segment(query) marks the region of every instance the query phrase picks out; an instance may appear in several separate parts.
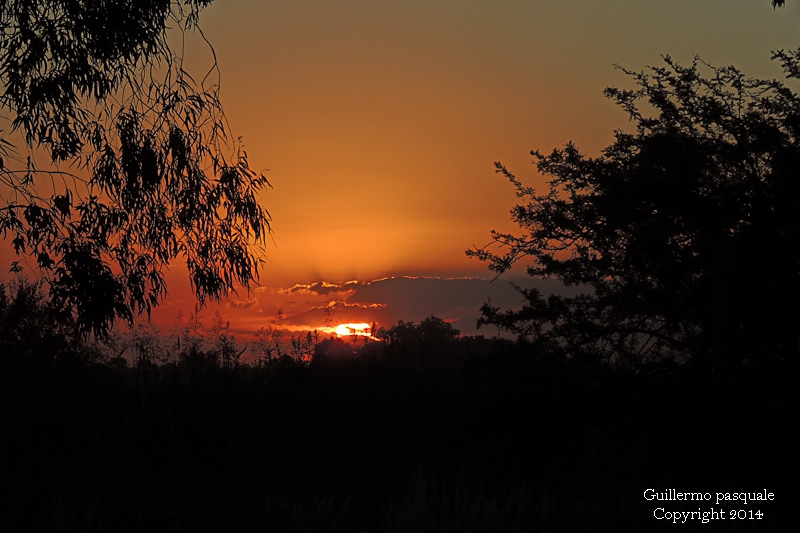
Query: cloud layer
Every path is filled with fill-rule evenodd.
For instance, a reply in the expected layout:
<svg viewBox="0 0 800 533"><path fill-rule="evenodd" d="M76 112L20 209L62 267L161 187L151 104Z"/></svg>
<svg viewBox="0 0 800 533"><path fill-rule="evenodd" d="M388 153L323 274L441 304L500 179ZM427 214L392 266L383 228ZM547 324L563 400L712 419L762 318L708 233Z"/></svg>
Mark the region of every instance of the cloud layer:
<svg viewBox="0 0 800 533"><path fill-rule="evenodd" d="M296 327L312 327L316 324L321 326L326 319L326 310L332 312L335 322L376 322L379 326L390 327L400 320L418 322L432 315L450 322L465 335L479 333L476 327L481 305L489 301L502 308L520 307L522 298L513 286L536 287L546 294L553 293L576 292L553 280L536 280L529 278L510 280L498 279L494 281L484 278L453 278L410 276L404 276L367 281L348 281L339 283L323 282L295 285L279 292L306 300L304 307L295 302L295 311L286 316L286 325Z"/></svg>
<svg viewBox="0 0 800 533"><path fill-rule="evenodd" d="M280 324L280 328L293 332L312 330L344 323L376 323L378 327L390 328L400 320L417 323L432 315L450 322L463 334L495 335L498 330L491 328L476 329L481 306L488 301L502 309L519 308L523 301L513 284L526 288L537 287L543 294L579 292L574 288L567 288L555 280L541 280L525 277L498 278L494 280L478 277L397 276L371 280L347 280L338 282L318 281L298 283L282 288L260 287L248 294L235 295L220 303L211 303L198 313L205 322L209 322L218 311L240 337L248 338L261 327ZM167 302L155 310L152 320L165 329L173 327L179 310L185 318L196 312L196 301L187 290L173 292Z"/></svg>

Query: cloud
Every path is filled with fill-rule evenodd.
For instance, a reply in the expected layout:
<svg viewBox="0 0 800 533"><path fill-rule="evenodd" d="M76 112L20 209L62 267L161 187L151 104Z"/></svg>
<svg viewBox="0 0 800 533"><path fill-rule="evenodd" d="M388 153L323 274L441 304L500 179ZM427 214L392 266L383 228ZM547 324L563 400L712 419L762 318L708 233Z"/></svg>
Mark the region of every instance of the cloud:
<svg viewBox="0 0 800 533"><path fill-rule="evenodd" d="M329 295L333 293L346 292L350 291L363 283L355 280L338 283L333 283L322 281L309 284L298 284L286 289L282 289L282 292L289 293L293 293L297 292L304 293L309 293L321 296Z"/></svg>
<svg viewBox="0 0 800 533"><path fill-rule="evenodd" d="M283 313L282 326L292 331L320 328L326 324L326 309L331 309L335 323L377 323L378 327L390 328L400 320L418 323L432 315L448 321L463 334L477 334L494 335L498 330L485 327L477 331L476 323L480 315L480 307L490 299L492 304L502 309L519 308L523 300L509 281L525 288L537 287L544 295L555 293L574 293L580 290L565 287L557 280L537 280L530 277L492 280L475 277L397 276L366 281L354 280L335 282L320 281L304 284L299 283L288 288L259 288L247 297L234 296L229 301L221 303L210 302L205 310L200 311L201 316L209 317L218 309L239 335L245 337L263 326L271 324L279 308ZM195 299L172 297L170 301L154 311L153 320L165 327L171 327L179 310L187 317L197 312Z"/></svg>
<svg viewBox="0 0 800 533"><path fill-rule="evenodd" d="M302 292L331 299L327 301L309 302L304 306L298 305L294 313L287 317L286 325L298 327L321 327L327 318L326 309L332 309L336 323L353 322L377 322L379 326L390 327L400 320L419 322L432 315L450 322L464 334L496 334L494 330L477 330L476 324L480 314L480 307L489 300L501 309L520 308L523 299L512 284L526 288L536 287L545 295L555 293L563 294L581 292L577 289L568 288L556 280L540 280L527 277L510 280L472 277L454 278L430 276L403 276L364 281L353 280L339 283L319 282L308 284L299 284L281 291L285 294Z"/></svg>
<svg viewBox="0 0 800 533"><path fill-rule="evenodd" d="M349 323L372 322L377 321L377 317L383 316L382 312L387 306L383 303L349 303L342 301L333 301L325 305L313 306L306 310L292 315L286 318L285 325L290 326L321 327L327 318L326 310L331 309L333 320L337 323Z"/></svg>
<svg viewBox="0 0 800 533"><path fill-rule="evenodd" d="M236 309L249 309L255 306L259 301L255 299L249 299L247 300L230 300L228 303L229 307Z"/></svg>

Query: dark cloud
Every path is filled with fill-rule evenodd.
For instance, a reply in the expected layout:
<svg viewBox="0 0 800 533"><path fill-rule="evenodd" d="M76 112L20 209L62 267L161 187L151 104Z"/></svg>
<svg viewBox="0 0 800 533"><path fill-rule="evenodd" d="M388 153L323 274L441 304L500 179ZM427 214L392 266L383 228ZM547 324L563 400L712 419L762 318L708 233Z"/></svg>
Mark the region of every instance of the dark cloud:
<svg viewBox="0 0 800 533"><path fill-rule="evenodd" d="M306 310L287 317L285 323L294 326L306 326L323 325L327 317L326 310L328 307L332 307L333 313L333 318L336 323L356 323L377 321L379 317L384 319L386 304L380 303L350 303L339 301L341 302L333 302L332 305L318 306L314 306Z"/></svg>
<svg viewBox="0 0 800 533"><path fill-rule="evenodd" d="M368 282L352 281L341 283L320 282L306 285L296 285L283 293L305 291L321 295L339 294L343 299L324 305L312 306L287 318L287 324L301 326L323 325L326 317L325 308L332 306L335 314L334 319L337 323L356 322L377 322L380 326L389 327L400 320L418 322L432 315L449 321L464 334L484 333L491 336L497 331L477 330L476 324L480 314L479 308L489 300L495 305L503 309L520 307L523 300L512 284L526 288L536 287L545 295L554 293L563 294L580 292L580 289L568 288L556 280L542 280L530 278L498 279L492 281L486 278L449 278L413 276L380 279Z"/></svg>
<svg viewBox="0 0 800 533"><path fill-rule="evenodd" d="M380 314L384 325L396 324L398 320L418 322L432 315L449 321L464 334L484 333L494 334L488 331L478 331L476 327L482 305L491 299L492 303L502 309L519 308L522 304L522 298L511 283L527 288L536 287L544 294L578 293L580 289L565 287L560 281L535 279L529 277L510 280L500 279L466 278L413 277L409 276L383 279L361 285L349 299L348 303L368 303L379 302L387 305Z"/></svg>
<svg viewBox="0 0 800 533"><path fill-rule="evenodd" d="M294 286L284 290L283 292L289 293L298 292L306 292L322 296L338 293L351 290L362 284L362 282L356 281L350 281L339 283L331 283L322 281L309 284L295 284Z"/></svg>
<svg viewBox="0 0 800 533"><path fill-rule="evenodd" d="M232 308L237 309L249 309L255 306L258 302L255 298L250 300L230 300L228 305Z"/></svg>

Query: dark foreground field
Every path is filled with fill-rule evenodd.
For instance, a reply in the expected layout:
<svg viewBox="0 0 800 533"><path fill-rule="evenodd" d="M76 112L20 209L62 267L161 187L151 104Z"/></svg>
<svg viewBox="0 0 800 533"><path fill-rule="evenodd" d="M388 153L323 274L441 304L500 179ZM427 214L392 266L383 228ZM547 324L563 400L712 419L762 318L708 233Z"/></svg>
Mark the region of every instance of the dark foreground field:
<svg viewBox="0 0 800 533"><path fill-rule="evenodd" d="M574 361L551 360L499 341L462 339L436 350L416 353L376 353L345 361L284 362L258 368L213 366L195 355L176 365L123 368L69 359L36 362L6 354L0 370L3 498L0 531L321 531L795 531L800 508L798 398L794 372L762 370L745 375L734 386L716 387L705 377L688 371L635 375ZM653 517L659 506L666 511L724 509L726 520L690 520L683 526ZM680 506L678 502L646 501L644 490L710 491L713 500ZM773 502L715 504L716 492L765 490L775 494ZM763 519L730 519L730 511L761 511Z"/></svg>

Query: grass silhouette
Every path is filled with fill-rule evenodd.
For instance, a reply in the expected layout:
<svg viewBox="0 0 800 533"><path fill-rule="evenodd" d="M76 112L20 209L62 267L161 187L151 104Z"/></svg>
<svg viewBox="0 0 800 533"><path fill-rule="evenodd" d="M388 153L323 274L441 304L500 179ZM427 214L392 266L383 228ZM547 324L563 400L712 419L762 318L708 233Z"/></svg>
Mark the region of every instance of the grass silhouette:
<svg viewBox="0 0 800 533"><path fill-rule="evenodd" d="M656 504L641 497L646 488L711 491L768 489L778 497L760 508L766 516L760 521L691 522L682 531L786 531L793 524L797 498L798 406L794 372L763 369L752 373L727 397L709 385L708 377L684 372L633 373L590 362L563 358L503 340L464 337L403 350L375 343L349 358L294 359L283 357L252 365L229 361L189 344L160 362L140 357L132 367L78 344L65 344L59 357L23 349L7 326L0 366L0 418L3 424L3 506L0 529L11 531L535 531L673 531L673 523L653 519Z"/></svg>

